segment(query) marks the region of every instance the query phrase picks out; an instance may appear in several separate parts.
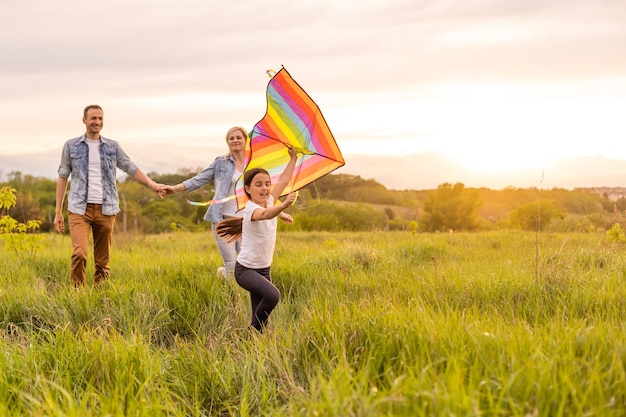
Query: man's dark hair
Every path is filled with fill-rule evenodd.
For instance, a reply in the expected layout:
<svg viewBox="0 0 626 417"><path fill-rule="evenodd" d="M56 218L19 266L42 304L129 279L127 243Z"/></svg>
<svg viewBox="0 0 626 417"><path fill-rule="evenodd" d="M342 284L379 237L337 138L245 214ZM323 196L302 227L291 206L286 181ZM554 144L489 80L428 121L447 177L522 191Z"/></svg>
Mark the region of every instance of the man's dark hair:
<svg viewBox="0 0 626 417"><path fill-rule="evenodd" d="M84 110L84 117L86 117L87 113L90 109L97 109L103 111L102 107L98 105L95 104L91 104L91 105L86 106Z"/></svg>

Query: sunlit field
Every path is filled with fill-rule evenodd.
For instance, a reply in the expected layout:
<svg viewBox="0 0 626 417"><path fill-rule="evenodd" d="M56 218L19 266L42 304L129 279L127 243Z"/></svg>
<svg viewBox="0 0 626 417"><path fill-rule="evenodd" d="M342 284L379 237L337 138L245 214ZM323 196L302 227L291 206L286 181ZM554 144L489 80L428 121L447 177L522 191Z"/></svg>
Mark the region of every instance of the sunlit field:
<svg viewBox="0 0 626 417"><path fill-rule="evenodd" d="M209 233L174 233L163 235L114 235L111 281L97 288L72 289L69 279L70 242L68 235L47 235L46 249L31 256L0 249L0 415L67 416L613 416L626 415L626 333L624 329L626 302L626 245L610 242L604 234L546 234L502 231L477 233L425 234L404 232L331 234L327 233L279 232L272 272L282 297L263 335L249 329L249 295L234 282L216 278L219 254Z"/></svg>

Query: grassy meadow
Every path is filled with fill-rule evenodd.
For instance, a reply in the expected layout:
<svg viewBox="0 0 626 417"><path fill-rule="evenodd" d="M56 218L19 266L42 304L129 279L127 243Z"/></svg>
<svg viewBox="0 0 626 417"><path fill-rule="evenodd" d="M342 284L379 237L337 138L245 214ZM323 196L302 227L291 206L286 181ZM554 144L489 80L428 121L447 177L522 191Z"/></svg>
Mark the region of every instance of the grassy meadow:
<svg viewBox="0 0 626 417"><path fill-rule="evenodd" d="M97 288L72 289L69 279L70 237L47 234L45 250L30 256L0 250L0 415L67 416L586 416L626 416L626 245L609 242L604 234L539 234L516 231L441 234L397 233L313 233L279 232L272 275L283 296L263 335L249 330L249 296L235 282L216 278L219 255L210 233L174 233L162 235L114 235L111 281ZM94 273L91 259L87 274Z"/></svg>

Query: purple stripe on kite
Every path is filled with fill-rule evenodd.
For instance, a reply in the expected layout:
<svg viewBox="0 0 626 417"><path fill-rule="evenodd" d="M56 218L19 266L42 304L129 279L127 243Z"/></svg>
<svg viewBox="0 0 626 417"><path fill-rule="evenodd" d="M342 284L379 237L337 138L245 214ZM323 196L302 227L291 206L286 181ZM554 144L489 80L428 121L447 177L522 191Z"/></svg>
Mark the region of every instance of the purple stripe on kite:
<svg viewBox="0 0 626 417"><path fill-rule="evenodd" d="M323 159L310 157L311 158L303 158L302 168L305 169L310 168L310 167L323 162L327 160L324 157Z"/></svg>

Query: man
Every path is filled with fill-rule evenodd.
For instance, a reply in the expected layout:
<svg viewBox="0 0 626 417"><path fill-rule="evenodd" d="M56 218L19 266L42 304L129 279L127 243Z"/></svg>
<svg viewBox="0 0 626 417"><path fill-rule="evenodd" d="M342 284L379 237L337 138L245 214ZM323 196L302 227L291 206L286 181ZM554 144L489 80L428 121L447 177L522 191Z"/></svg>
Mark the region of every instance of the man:
<svg viewBox="0 0 626 417"><path fill-rule="evenodd" d="M98 284L109 278L110 249L116 214L120 211L118 191L116 185L116 167L147 186L162 198L165 193L163 185L155 183L132 162L117 142L103 137L100 133L103 127L103 109L97 105L89 105L84 109L83 122L86 127L86 134L69 140L64 144L58 174L54 226L58 233L66 231L62 211L68 180L71 174L70 190L68 196L68 223L73 250L71 260L71 282L76 287L84 286L86 282L86 267L89 245L89 234L93 232L95 270L93 283Z"/></svg>

